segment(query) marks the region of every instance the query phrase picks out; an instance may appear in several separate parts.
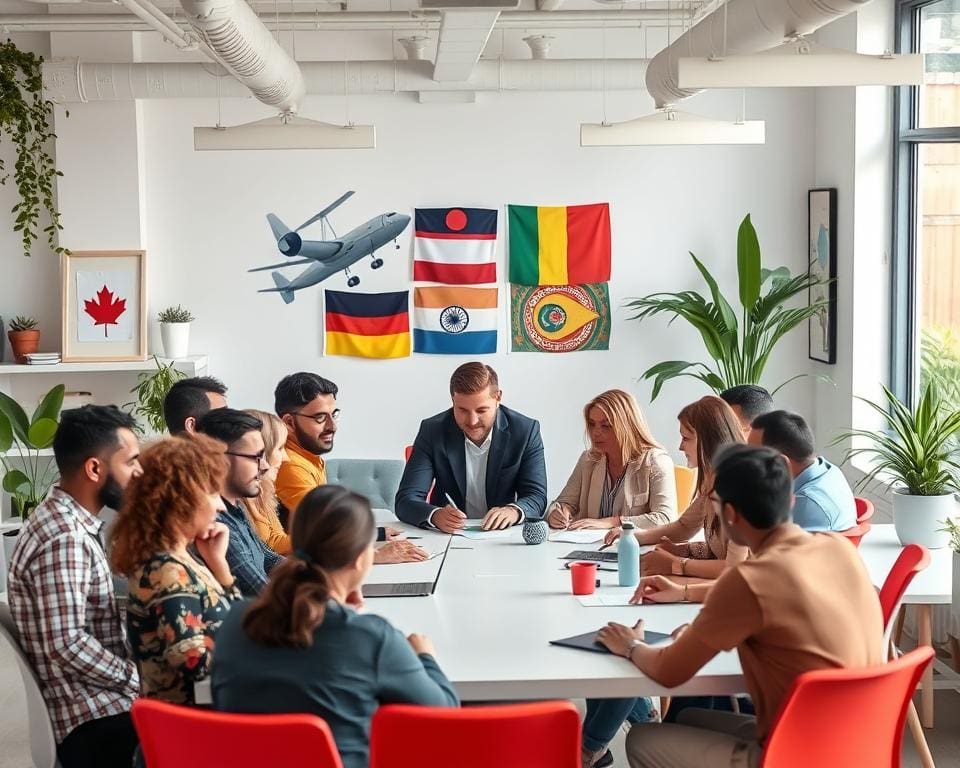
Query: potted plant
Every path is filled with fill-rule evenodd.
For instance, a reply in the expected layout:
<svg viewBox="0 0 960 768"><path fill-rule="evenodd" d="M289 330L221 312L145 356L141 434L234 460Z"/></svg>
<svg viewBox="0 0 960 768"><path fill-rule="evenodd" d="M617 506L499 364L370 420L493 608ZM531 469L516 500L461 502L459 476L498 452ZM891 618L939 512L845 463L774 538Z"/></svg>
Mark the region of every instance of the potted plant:
<svg viewBox="0 0 960 768"><path fill-rule="evenodd" d="M787 301L824 282L807 273L792 276L786 266L771 270L762 267L758 238L748 213L739 226L737 242L737 258L739 285L739 319L731 304L721 292L714 277L694 254L690 254L710 291L709 298L694 291L653 294L627 302L626 306L637 311L630 319L641 320L660 313L684 320L698 331L711 362L664 361L644 371L643 378L655 380L651 399L656 398L665 382L676 377L688 376L701 380L717 394L734 385L760 383L768 359L776 343L788 332L817 314L828 302L824 300L799 307L785 308Z"/></svg>
<svg viewBox="0 0 960 768"><path fill-rule="evenodd" d="M4 472L1 483L3 490L11 496L13 513L24 521L45 496L57 478L55 462L40 453L51 446L58 427L65 387L61 384L52 388L44 397L30 419L19 404L6 394L0 392L0 465ZM4 546L5 562L9 563L19 530L4 532Z"/></svg>
<svg viewBox="0 0 960 768"><path fill-rule="evenodd" d="M163 412L163 402L168 392L175 382L186 377L186 374L176 368L174 360L163 365L154 355L154 360L157 367L156 371L139 373L138 383L130 392L137 394L137 404L128 404L133 406L133 415L145 420L149 429L157 435L167 430Z"/></svg>
<svg viewBox="0 0 960 768"><path fill-rule="evenodd" d="M953 552L952 575L953 585L950 624L948 631L953 643L957 643L957 638L960 638L960 526L955 519L949 518L943 521L944 526L943 531L949 538L949 545Z"/></svg>
<svg viewBox="0 0 960 768"><path fill-rule="evenodd" d="M26 355L37 352L39 345L40 333L37 322L33 317L17 316L9 322L8 336L14 356L19 363L27 363Z"/></svg>
<svg viewBox="0 0 960 768"><path fill-rule="evenodd" d="M931 549L947 546L949 536L941 521L954 518L956 511L957 471L960 467L952 456L951 440L960 428L960 411L943 407L939 385L932 381L926 384L916 406L912 411L887 388L883 387L886 403L882 405L863 398L859 398L881 415L884 428L878 431L852 430L839 436L833 443L855 438L865 439L869 446L848 450L844 463L861 454L871 459L871 470L860 483L861 487L877 479L890 480L893 487L893 511L895 528L902 545L916 543Z"/></svg>
<svg viewBox="0 0 960 768"><path fill-rule="evenodd" d="M50 224L44 228L50 248L54 253L62 253L66 250L57 244L57 234L62 228L56 204L55 191L56 178L62 175L56 168L52 152L55 138L52 125L53 103L43 93L42 58L30 52L21 51L13 42L0 43L0 134L11 140L16 148L16 161L13 169L8 170L4 162L0 159L0 184L5 184L8 178L13 177L16 183L19 199L11 211L15 214L13 230L21 233L24 255L29 256L33 244L38 236L39 217L41 209L50 217Z"/></svg>
<svg viewBox="0 0 960 768"><path fill-rule="evenodd" d="M188 352L190 323L195 319L191 312L178 305L174 307L169 307L160 312L158 317L161 327L161 336L165 357L172 359L186 358Z"/></svg>

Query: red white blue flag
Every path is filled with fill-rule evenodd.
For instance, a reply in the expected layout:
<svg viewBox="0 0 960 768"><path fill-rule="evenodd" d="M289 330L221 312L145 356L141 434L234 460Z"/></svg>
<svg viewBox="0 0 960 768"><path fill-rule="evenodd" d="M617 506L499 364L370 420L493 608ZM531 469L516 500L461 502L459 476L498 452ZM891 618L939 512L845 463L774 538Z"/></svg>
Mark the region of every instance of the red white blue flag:
<svg viewBox="0 0 960 768"><path fill-rule="evenodd" d="M497 210L453 207L447 208L415 209L414 280L450 284L480 284L496 282L496 262Z"/></svg>

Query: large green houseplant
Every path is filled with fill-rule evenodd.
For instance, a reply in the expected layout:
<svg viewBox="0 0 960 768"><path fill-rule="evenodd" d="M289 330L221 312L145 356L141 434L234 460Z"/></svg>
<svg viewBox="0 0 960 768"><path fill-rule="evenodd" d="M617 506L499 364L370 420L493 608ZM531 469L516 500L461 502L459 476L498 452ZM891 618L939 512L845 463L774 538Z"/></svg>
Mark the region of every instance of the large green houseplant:
<svg viewBox="0 0 960 768"><path fill-rule="evenodd" d="M652 398L656 399L665 381L684 376L699 379L717 393L738 384L759 384L770 355L777 342L788 332L817 314L829 302L821 301L797 307L785 307L787 302L822 282L807 272L793 276L785 266L772 270L762 267L758 237L748 214L740 224L737 239L738 294L739 306L737 312L719 289L716 279L694 254L690 254L709 289L709 297L694 291L654 294L628 301L626 306L637 312L630 319L643 320L657 314L670 315L672 321L679 318L690 324L700 335L711 362L670 360L656 364L643 373L643 378L654 380Z"/></svg>
<svg viewBox="0 0 960 768"><path fill-rule="evenodd" d="M46 394L30 418L23 409L13 398L0 392L0 465L3 469L2 488L12 499L14 513L24 520L45 496L56 480L56 466L48 457L40 453L51 446L58 427L65 389L63 384L54 387Z"/></svg>
<svg viewBox="0 0 960 768"><path fill-rule="evenodd" d="M883 423L880 430L855 429L845 432L834 441L859 440L866 445L854 445L844 458L845 463L858 455L869 459L870 470L861 482L861 487L879 479L892 484L894 523L899 538L904 545L915 543L932 549L947 546L950 534L943 529L944 521L955 517L957 508L954 495L958 488L958 472L960 468L952 447L952 440L960 428L960 409L945 407L940 388L933 380L926 384L916 405L912 410L887 388L883 388L885 402L879 403L863 398L858 398L879 414Z"/></svg>
<svg viewBox="0 0 960 768"><path fill-rule="evenodd" d="M57 234L62 228L54 190L56 178L62 175L56 168L51 148L55 136L52 125L53 102L43 97L42 58L30 52L20 50L13 42L0 43L0 134L13 141L17 152L17 159L12 172L20 198L11 211L15 216L13 230L20 232L25 256L29 256L32 246L38 235L39 217L41 208L49 215L50 223L44 228L50 248L57 253L65 252L57 243ZM0 158L0 184L5 184L11 173Z"/></svg>
<svg viewBox="0 0 960 768"><path fill-rule="evenodd" d="M178 381L186 377L186 374L175 367L176 362L172 360L166 364L162 363L154 355L154 361L158 370L139 373L137 385L130 392L137 395L137 402L127 404L132 410L133 415L146 421L147 427L154 433L159 434L164 432L167 427L164 416L163 405L166 396L173 385Z"/></svg>

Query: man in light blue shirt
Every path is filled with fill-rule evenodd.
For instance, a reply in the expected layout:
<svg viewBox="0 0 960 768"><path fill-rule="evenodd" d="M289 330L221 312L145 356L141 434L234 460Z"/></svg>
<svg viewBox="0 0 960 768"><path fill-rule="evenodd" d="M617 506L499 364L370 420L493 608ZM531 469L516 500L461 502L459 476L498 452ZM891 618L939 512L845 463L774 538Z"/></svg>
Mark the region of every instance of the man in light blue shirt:
<svg viewBox="0 0 960 768"><path fill-rule="evenodd" d="M853 494L841 470L816 454L813 434L804 419L797 414L778 409L759 416L753 422L748 441L751 445L770 447L780 452L788 461L794 480L794 495L793 522L809 531L842 531L856 526L856 508Z"/></svg>

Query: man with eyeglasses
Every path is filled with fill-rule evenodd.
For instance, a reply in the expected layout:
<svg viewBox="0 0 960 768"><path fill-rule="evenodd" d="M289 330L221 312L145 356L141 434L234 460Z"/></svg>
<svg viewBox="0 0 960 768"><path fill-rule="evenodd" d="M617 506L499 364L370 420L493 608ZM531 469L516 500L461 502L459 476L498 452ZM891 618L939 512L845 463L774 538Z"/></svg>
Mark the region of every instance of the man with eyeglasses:
<svg viewBox="0 0 960 768"><path fill-rule="evenodd" d="M226 525L229 531L229 539L226 560L236 580L236 585L244 596L256 596L266 586L270 572L285 559L266 546L252 528L242 504L243 498L255 498L260 494L262 478L269 468L265 455L265 448L261 432L262 422L250 414L230 408L210 410L197 421L197 431L225 443L229 467L221 492L226 510L218 514L217 519Z"/></svg>
<svg viewBox="0 0 960 768"><path fill-rule="evenodd" d="M299 372L284 377L275 388L275 411L287 427L288 437L285 445L287 460L281 465L275 484L277 497L282 505L281 516L286 516L285 527L289 530L290 518L304 497L317 486L328 484L323 456L332 450L340 412L336 405L338 388L336 384L314 373ZM389 528L379 528L377 540L385 542L376 549L374 562L379 564L420 561L428 558L428 553L411 542L403 539L388 540L400 535L400 531Z"/></svg>

